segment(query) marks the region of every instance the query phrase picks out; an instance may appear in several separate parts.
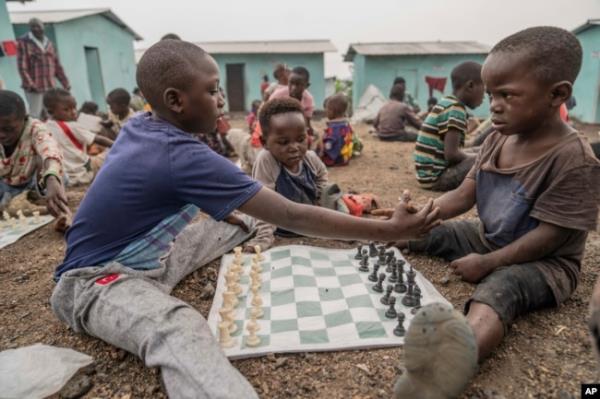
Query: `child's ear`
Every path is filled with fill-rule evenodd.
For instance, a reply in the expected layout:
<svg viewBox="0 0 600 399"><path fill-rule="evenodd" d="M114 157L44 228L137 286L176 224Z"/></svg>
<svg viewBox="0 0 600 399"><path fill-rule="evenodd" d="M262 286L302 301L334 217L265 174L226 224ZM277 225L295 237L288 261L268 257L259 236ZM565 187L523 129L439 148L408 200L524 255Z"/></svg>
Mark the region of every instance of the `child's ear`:
<svg viewBox="0 0 600 399"><path fill-rule="evenodd" d="M163 101L166 107L170 110L176 113L181 113L183 109L183 102L180 90L173 88L167 88L163 94Z"/></svg>
<svg viewBox="0 0 600 399"><path fill-rule="evenodd" d="M556 83L552 86L551 93L552 98L551 102L552 106L557 107L564 103L571 97L573 88L571 82L567 81L563 81Z"/></svg>

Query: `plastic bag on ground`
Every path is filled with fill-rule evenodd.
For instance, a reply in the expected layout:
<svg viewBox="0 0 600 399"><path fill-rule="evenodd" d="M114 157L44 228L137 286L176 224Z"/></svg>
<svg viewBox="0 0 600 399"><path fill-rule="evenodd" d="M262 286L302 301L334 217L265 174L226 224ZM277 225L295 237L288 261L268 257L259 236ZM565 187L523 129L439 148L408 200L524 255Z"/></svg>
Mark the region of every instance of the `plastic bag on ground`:
<svg viewBox="0 0 600 399"><path fill-rule="evenodd" d="M79 369L92 363L94 358L71 349L55 347L41 344L36 344L31 346L7 350L0 352L0 399L31 399L44 398L58 392Z"/></svg>

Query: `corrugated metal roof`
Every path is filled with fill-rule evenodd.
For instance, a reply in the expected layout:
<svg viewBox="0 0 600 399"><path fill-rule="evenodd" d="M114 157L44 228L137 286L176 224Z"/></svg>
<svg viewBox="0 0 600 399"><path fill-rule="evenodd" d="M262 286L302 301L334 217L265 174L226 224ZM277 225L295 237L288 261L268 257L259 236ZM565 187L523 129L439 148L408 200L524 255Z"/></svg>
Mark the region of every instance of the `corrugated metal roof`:
<svg viewBox="0 0 600 399"><path fill-rule="evenodd" d="M134 31L122 20L108 8L102 8L98 9L78 9L64 10L24 11L12 11L8 13L12 24L27 24L31 18L39 18L42 22L50 24L55 23L60 23L75 19L81 18L94 15L101 15L107 18L133 35L136 40L142 40L143 38Z"/></svg>
<svg viewBox="0 0 600 399"><path fill-rule="evenodd" d="M238 41L216 42L198 42L196 44L208 52L214 54L256 54L261 53L274 54L297 53L321 53L338 51L330 40L320 40L292 40L270 41Z"/></svg>
<svg viewBox="0 0 600 399"><path fill-rule="evenodd" d="M290 40L286 41L243 41L221 42L196 42L195 44L211 54L275 54L316 53L333 52L337 50L331 41L327 40ZM135 53L136 63L142 56L146 49L137 49Z"/></svg>
<svg viewBox="0 0 600 399"><path fill-rule="evenodd" d="M575 34L577 34L582 32L586 30L592 26L599 25L600 25L600 19L589 19L587 22L582 25L578 27L572 31Z"/></svg>
<svg viewBox="0 0 600 399"><path fill-rule="evenodd" d="M371 56L404 55L429 55L452 54L484 54L490 51L489 46L477 42L469 41L455 41L451 42L433 41L431 42L404 42L382 43L354 43L350 45L344 59L346 61L352 61L355 55L359 54Z"/></svg>

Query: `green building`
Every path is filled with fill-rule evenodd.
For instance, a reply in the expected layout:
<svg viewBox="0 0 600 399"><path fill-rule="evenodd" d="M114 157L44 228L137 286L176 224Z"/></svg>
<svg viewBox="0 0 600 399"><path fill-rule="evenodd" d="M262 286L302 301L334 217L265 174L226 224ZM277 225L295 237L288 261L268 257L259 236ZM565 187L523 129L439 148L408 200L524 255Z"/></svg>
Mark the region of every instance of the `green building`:
<svg viewBox="0 0 600 399"><path fill-rule="evenodd" d="M17 68L16 56L10 56L6 55L1 57L0 58L0 79L4 85L5 89L11 90L23 95L23 93ZM7 8L7 0L0 0L0 43L14 41L15 37Z"/></svg>
<svg viewBox="0 0 600 399"><path fill-rule="evenodd" d="M60 61L71 84L73 93L79 103L91 100L96 102L102 110L106 110L105 98L107 93L116 88L121 87L131 91L135 86L135 59L133 41L143 39L109 9L79 9L77 10L66 10L10 12L9 16L14 30L14 35L17 39L29 31L28 22L31 18L38 18L44 22L46 35L53 43L57 51ZM21 83L15 62L5 79L9 88L19 87ZM2 7L0 7L0 23L2 16Z"/></svg>
<svg viewBox="0 0 600 399"><path fill-rule="evenodd" d="M421 108L426 109L427 101L430 96L429 86L425 79L439 82L446 78L443 94L451 94L452 90L450 78L450 73L456 65L465 61L474 61L483 63L489 50L488 46L475 42L406 42L384 43L355 43L350 45L345 56L344 60L353 63L353 106L358 105L361 97L369 85L375 85L387 98L395 77L404 77L406 81L407 93L411 94ZM483 117L490 113L487 100L472 113L476 116ZM441 91L433 91L433 97L442 97Z"/></svg>
<svg viewBox="0 0 600 399"><path fill-rule="evenodd" d="M576 107L569 111L570 115L579 119L584 122L593 123L600 123L600 19L592 19L583 24L572 32L578 37L583 49L583 60L582 67L574 86L573 94L577 103Z"/></svg>
<svg viewBox="0 0 600 399"><path fill-rule="evenodd" d="M275 66L280 63L287 64L290 68L301 66L306 67L310 74L310 86L309 90L314 97L316 109L321 109L325 96L324 53L336 51L334 45L328 40L291 40L289 41L252 41L218 42L204 42L196 44L212 55L218 63L220 70L221 84L224 88L227 96L226 108L230 111L249 111L253 100L261 98L260 85L264 75L268 75L270 83L274 81L272 74ZM137 60L141 57L144 51L140 49L137 53Z"/></svg>

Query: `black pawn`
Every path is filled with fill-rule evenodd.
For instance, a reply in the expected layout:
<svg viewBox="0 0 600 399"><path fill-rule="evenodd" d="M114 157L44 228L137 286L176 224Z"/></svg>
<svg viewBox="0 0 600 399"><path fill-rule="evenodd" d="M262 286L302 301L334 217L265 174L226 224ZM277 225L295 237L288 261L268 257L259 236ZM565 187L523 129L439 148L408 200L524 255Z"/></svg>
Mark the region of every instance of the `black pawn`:
<svg viewBox="0 0 600 399"><path fill-rule="evenodd" d="M369 245L369 257L376 257L377 255L377 250L375 245L372 241Z"/></svg>
<svg viewBox="0 0 600 399"><path fill-rule="evenodd" d="M381 251L378 256L377 264L380 266L385 265L385 254L383 254L382 256Z"/></svg>
<svg viewBox="0 0 600 399"><path fill-rule="evenodd" d="M386 293L381 297L380 302L385 305L388 305L389 303L389 299L390 299L393 288L393 286L392 285L388 285L386 288Z"/></svg>
<svg viewBox="0 0 600 399"><path fill-rule="evenodd" d="M400 272L403 273L404 273L404 265L407 263L404 260L400 259L398 259L396 263L397 267L398 267Z"/></svg>
<svg viewBox="0 0 600 399"><path fill-rule="evenodd" d="M391 255L393 256L388 256L386 259L387 269L386 267L386 272L390 273L392 272L392 268L395 267L395 258L393 254Z"/></svg>
<svg viewBox="0 0 600 399"><path fill-rule="evenodd" d="M415 283L413 289L413 291L415 295L419 295L420 297L421 293L421 290L419 286Z"/></svg>
<svg viewBox="0 0 600 399"><path fill-rule="evenodd" d="M373 291L380 293L384 292L383 291L383 281L384 281L386 276L385 273L380 273L379 276L378 282L373 286Z"/></svg>
<svg viewBox="0 0 600 399"><path fill-rule="evenodd" d="M398 281L394 287L394 291L397 293L404 293L407 291L407 287L405 283L404 282L402 267L400 264L396 264L396 268L398 276Z"/></svg>
<svg viewBox="0 0 600 399"><path fill-rule="evenodd" d="M406 331L403 325L405 318L405 316L403 312L398 312L397 319L398 317L398 323L397 327L393 330L394 335L401 337L405 336Z"/></svg>
<svg viewBox="0 0 600 399"><path fill-rule="evenodd" d="M391 275L388 280L389 282L396 283L398 280L398 270L392 262Z"/></svg>
<svg viewBox="0 0 600 399"><path fill-rule="evenodd" d="M362 252L362 248L363 246L361 243L357 248L357 252L354 258L356 260L361 260L363 256Z"/></svg>
<svg viewBox="0 0 600 399"><path fill-rule="evenodd" d="M409 270L407 274L409 281L410 283L410 281L414 282L416 274L416 273L413 268L411 264Z"/></svg>
<svg viewBox="0 0 600 399"><path fill-rule="evenodd" d="M393 297L390 297L388 302L389 306L389 307L385 314L386 317L392 319L390 318L395 318L397 317L397 313L395 309L395 306L396 298L392 296Z"/></svg>
<svg viewBox="0 0 600 399"><path fill-rule="evenodd" d="M361 272L368 272L369 270L369 262L368 257L363 255L363 257L360 262L360 266L358 270Z"/></svg>
<svg viewBox="0 0 600 399"><path fill-rule="evenodd" d="M375 264L373 270L373 272L368 276L368 280L373 282L377 282L378 280L378 275L379 265Z"/></svg>

